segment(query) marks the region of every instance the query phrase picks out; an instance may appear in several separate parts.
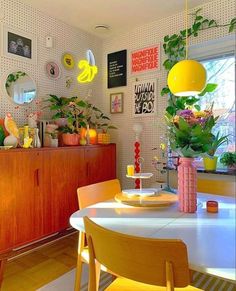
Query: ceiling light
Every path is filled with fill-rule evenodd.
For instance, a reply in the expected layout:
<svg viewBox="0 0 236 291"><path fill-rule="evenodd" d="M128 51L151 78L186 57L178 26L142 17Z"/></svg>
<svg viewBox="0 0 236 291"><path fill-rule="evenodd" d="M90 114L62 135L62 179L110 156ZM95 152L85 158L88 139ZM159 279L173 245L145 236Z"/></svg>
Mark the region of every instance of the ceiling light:
<svg viewBox="0 0 236 291"><path fill-rule="evenodd" d="M168 80L167 80L170 91L176 96L190 96L200 94L206 85L206 70L202 64L194 60L188 60L188 27L187 29L188 23L188 13L187 0L186 1L186 55L186 59L179 62L173 66L168 75Z"/></svg>
<svg viewBox="0 0 236 291"><path fill-rule="evenodd" d="M105 32L109 31L110 27L107 25L103 24L99 24L95 26L95 30L101 32Z"/></svg>

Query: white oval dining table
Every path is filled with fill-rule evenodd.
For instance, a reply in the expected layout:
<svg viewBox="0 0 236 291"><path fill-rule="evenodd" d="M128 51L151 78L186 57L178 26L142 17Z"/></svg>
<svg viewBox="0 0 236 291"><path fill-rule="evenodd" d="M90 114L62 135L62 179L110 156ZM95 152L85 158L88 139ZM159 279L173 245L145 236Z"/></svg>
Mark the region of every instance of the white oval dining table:
<svg viewBox="0 0 236 291"><path fill-rule="evenodd" d="M112 200L107 201L95 204L73 213L70 218L70 223L72 227L80 231L84 231L83 217L87 216L100 225L109 229L127 234L151 238L177 238L183 240L187 246L190 269L229 280L236 283L236 250L236 240L235 217L236 212L235 203L235 198L202 193L198 193L198 207L196 213L187 213L179 212L178 207L178 202L168 207L152 208L135 207L122 204ZM218 213L208 213L206 210L206 201L213 200L218 201L219 205L219 209Z"/></svg>

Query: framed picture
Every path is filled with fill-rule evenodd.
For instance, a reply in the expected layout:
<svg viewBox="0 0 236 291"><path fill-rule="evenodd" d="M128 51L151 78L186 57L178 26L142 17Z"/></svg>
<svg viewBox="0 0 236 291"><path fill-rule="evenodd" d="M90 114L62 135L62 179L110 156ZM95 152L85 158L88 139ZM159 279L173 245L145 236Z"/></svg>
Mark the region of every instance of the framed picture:
<svg viewBox="0 0 236 291"><path fill-rule="evenodd" d="M66 54L65 52L62 56L62 63L65 68L69 70L72 70L74 67L75 63L74 56L71 54L66 52Z"/></svg>
<svg viewBox="0 0 236 291"><path fill-rule="evenodd" d="M151 116L155 114L157 109L157 81L154 77L153 79L146 80L135 82L132 84L133 106L133 113L135 117Z"/></svg>
<svg viewBox="0 0 236 291"><path fill-rule="evenodd" d="M117 87L126 86L127 84L127 50L121 50L123 51L114 52L107 55L107 71L108 75L107 84L108 88L113 88Z"/></svg>
<svg viewBox="0 0 236 291"><path fill-rule="evenodd" d="M122 113L123 111L123 93L114 93L110 94L110 113Z"/></svg>
<svg viewBox="0 0 236 291"><path fill-rule="evenodd" d="M55 80L60 78L61 74L61 70L59 65L54 61L50 61L46 63L45 68L47 76L51 79L54 79Z"/></svg>
<svg viewBox="0 0 236 291"><path fill-rule="evenodd" d="M153 71L160 70L160 44L159 44L148 47L147 47L134 51L131 52L131 60L130 64L131 68L131 74L139 74L146 73L150 71Z"/></svg>
<svg viewBox="0 0 236 291"><path fill-rule="evenodd" d="M1 28L1 55L5 56L6 57L26 62L33 64L37 64L37 51L36 38L33 34L26 32L4 25L2 25Z"/></svg>

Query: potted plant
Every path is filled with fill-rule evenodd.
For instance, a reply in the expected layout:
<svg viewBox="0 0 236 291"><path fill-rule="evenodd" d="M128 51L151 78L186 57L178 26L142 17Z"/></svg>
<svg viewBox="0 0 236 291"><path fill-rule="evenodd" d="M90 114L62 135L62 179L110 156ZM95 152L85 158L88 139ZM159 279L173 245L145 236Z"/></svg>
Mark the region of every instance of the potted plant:
<svg viewBox="0 0 236 291"><path fill-rule="evenodd" d="M79 143L80 137L79 132L80 134L80 128L82 127L86 127L87 121L86 123L86 119L84 115L84 110L87 106L87 104L85 101L81 100L80 101L78 97L71 97L67 107L67 113L66 111L67 121L67 125L64 126L59 129L62 133L62 139L64 144L67 145L78 145Z"/></svg>
<svg viewBox="0 0 236 291"><path fill-rule="evenodd" d="M110 119L110 118L105 115L101 110L92 104L88 102L87 103L87 104L85 116L87 121L87 125L88 125L90 129L89 130L90 135L93 135L94 139L91 139L91 144L93 140L96 144L97 142L101 144L109 144L110 142L110 136L107 131L109 130L107 129L115 129L117 128L109 123ZM102 133L97 133L98 130L102 130ZM84 135L86 134L86 130L84 130Z"/></svg>
<svg viewBox="0 0 236 291"><path fill-rule="evenodd" d="M228 170L232 170L235 171L236 169L236 152L226 152L221 155L220 161L223 165L228 167Z"/></svg>
<svg viewBox="0 0 236 291"><path fill-rule="evenodd" d="M224 136L220 137L219 132L217 134L212 136L212 140L209 147L207 152L206 153L203 157L203 161L204 167L206 171L215 171L217 166L218 156L215 156L216 151L220 146L226 142L228 142L228 136Z"/></svg>
<svg viewBox="0 0 236 291"><path fill-rule="evenodd" d="M71 100L71 98L61 97L55 96L57 95L49 94L50 98L43 101L48 102L50 103L46 106L43 108L48 108L52 111L56 111L56 112L52 117L52 118L59 127L64 126L67 124L67 114L68 108L67 110L68 105Z"/></svg>

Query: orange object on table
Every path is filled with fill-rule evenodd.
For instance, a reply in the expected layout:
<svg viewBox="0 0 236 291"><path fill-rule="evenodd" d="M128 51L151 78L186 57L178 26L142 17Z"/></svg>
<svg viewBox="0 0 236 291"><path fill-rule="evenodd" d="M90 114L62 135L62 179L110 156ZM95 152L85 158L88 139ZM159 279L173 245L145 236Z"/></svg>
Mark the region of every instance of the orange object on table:
<svg viewBox="0 0 236 291"><path fill-rule="evenodd" d="M207 212L213 213L217 213L218 211L218 202L216 201L207 201L206 205L207 207Z"/></svg>

